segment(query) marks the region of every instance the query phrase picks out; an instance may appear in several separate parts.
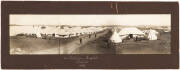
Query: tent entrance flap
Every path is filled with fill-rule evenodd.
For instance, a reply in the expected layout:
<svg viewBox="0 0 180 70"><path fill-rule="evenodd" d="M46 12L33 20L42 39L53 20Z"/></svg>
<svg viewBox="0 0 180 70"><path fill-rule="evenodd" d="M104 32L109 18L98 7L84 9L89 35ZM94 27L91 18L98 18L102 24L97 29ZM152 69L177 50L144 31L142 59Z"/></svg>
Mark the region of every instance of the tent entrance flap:
<svg viewBox="0 0 180 70"><path fill-rule="evenodd" d="M129 34L129 37L132 38L133 38L133 34Z"/></svg>

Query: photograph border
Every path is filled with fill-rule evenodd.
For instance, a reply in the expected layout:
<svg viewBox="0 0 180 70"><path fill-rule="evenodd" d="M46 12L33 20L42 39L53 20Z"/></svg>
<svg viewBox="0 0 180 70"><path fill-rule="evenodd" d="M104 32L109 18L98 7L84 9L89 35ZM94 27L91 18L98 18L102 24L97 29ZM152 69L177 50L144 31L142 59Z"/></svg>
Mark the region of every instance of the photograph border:
<svg viewBox="0 0 180 70"><path fill-rule="evenodd" d="M1 48L1 55L2 59L1 60L2 68L5 69L178 69L179 67L179 15L179 7L178 2L116 2L106 1L84 2L78 1L80 2L70 2L60 1L62 2L54 1L2 1L1 26L2 37ZM95 14L110 14L114 15L121 14L171 14L171 54L66 54L36 55L10 55L9 51L10 47L9 42L9 14L90 14L88 15Z"/></svg>

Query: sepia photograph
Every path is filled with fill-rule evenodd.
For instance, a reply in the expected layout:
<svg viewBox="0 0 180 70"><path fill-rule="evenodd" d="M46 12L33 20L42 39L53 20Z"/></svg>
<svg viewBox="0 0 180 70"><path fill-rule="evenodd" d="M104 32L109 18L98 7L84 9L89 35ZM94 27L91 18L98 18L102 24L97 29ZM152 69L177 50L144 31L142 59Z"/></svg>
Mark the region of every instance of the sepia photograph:
<svg viewBox="0 0 180 70"><path fill-rule="evenodd" d="M126 14L110 15L112 14L106 15L99 15L93 14L89 15L63 14L10 14L9 25L9 35L10 47L9 51L10 55L39 55L43 54L47 55L54 54L171 54L171 14Z"/></svg>

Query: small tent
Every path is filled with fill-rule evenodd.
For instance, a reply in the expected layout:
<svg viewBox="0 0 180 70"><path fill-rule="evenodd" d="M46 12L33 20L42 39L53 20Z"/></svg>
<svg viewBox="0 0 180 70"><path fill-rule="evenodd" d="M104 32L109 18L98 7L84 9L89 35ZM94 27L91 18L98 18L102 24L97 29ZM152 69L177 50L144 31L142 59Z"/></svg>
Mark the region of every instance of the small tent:
<svg viewBox="0 0 180 70"><path fill-rule="evenodd" d="M123 41L122 40L119 36L116 30L115 29L111 37L110 38L111 42L115 43L119 43Z"/></svg>
<svg viewBox="0 0 180 70"><path fill-rule="evenodd" d="M154 30L149 30L148 39L151 40L157 40L157 36L158 32Z"/></svg>

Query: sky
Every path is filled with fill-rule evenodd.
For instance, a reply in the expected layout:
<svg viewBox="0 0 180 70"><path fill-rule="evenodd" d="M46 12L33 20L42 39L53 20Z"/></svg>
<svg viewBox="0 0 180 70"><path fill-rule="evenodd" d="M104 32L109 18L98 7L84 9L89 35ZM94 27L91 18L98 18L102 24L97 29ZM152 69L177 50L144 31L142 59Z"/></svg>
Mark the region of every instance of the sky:
<svg viewBox="0 0 180 70"><path fill-rule="evenodd" d="M10 24L25 25L77 25L84 26L88 25L93 26L110 25L126 25L130 26L145 25L146 25L165 26L170 26L171 24L171 14L122 14L116 15L118 14L110 15L101 15L97 14L89 15L74 15L56 14L57 15L53 14L54 15L48 14L40 14L42 15L36 14L10 14Z"/></svg>

